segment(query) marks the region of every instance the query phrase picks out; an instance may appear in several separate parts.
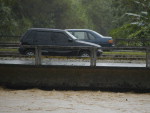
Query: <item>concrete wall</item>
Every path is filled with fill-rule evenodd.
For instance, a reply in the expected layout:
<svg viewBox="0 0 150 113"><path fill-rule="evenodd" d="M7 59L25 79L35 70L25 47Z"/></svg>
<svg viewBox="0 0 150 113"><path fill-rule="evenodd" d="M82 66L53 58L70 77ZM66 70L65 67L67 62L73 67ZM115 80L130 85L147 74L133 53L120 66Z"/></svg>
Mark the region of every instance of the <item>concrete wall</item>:
<svg viewBox="0 0 150 113"><path fill-rule="evenodd" d="M84 88L111 89L128 89L145 90L149 90L150 92L150 69L145 68L141 68L135 67L137 68L117 67L92 67L76 66L78 67L70 66L42 66L22 65L16 65L0 64L0 85L12 87L30 87L51 88Z"/></svg>

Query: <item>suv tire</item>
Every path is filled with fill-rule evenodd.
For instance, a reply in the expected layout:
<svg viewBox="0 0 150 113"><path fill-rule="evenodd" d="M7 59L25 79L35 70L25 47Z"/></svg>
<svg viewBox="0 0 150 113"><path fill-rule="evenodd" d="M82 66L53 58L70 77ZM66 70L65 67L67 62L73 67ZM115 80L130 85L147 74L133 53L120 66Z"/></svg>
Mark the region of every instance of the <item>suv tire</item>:
<svg viewBox="0 0 150 113"><path fill-rule="evenodd" d="M35 54L36 53L32 50L27 50L25 53L25 55L30 56L34 56Z"/></svg>
<svg viewBox="0 0 150 113"><path fill-rule="evenodd" d="M82 57L90 57L90 52L86 51L81 51L83 52L80 52L79 56Z"/></svg>

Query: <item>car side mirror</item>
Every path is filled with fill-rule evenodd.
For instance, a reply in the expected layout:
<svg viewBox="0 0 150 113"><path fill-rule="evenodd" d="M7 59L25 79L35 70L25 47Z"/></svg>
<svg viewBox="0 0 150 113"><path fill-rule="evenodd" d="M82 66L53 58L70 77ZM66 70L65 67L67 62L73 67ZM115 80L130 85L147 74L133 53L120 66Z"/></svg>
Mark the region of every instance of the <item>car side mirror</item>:
<svg viewBox="0 0 150 113"><path fill-rule="evenodd" d="M68 41L69 42L73 42L73 39L69 38Z"/></svg>

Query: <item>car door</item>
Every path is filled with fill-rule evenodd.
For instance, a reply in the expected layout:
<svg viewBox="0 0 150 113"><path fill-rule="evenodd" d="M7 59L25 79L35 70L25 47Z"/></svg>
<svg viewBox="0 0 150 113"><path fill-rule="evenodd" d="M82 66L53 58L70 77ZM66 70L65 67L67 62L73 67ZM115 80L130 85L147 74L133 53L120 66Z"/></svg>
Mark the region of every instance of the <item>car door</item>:
<svg viewBox="0 0 150 113"><path fill-rule="evenodd" d="M54 45L59 46L66 46L71 47L69 46L74 46L74 42L69 40L69 36L66 34L62 32L53 32L52 36L52 40L54 44ZM73 52L72 49L68 48L63 49L65 48L57 48L59 49L55 49L55 53L62 55L64 55L68 54L68 55L72 53Z"/></svg>

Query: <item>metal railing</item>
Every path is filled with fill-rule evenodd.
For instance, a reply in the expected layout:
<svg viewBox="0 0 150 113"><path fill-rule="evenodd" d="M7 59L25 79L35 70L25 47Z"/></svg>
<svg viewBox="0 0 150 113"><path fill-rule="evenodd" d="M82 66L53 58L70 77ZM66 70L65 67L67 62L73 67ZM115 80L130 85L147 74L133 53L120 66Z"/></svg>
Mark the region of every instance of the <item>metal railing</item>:
<svg viewBox="0 0 150 113"><path fill-rule="evenodd" d="M35 48L35 65L41 65L41 58L42 52L40 51L44 48L59 49L76 49L80 50L81 48L85 50L89 50L91 54L90 61L90 66L96 66L97 55L97 51L99 48L92 46L93 47L87 46L82 47L84 46L76 46L78 47L74 46L69 47L67 46L52 46L42 45L38 45L32 46L34 45L30 46L32 45L25 45L22 47L29 48Z"/></svg>
<svg viewBox="0 0 150 113"><path fill-rule="evenodd" d="M41 52L42 48L46 48L57 49L59 48L64 49L70 48L68 49L79 49L83 48L81 49L86 49L90 50L91 54L90 61L90 66L94 66L92 67L96 66L97 58L97 54L96 54L98 49L100 48L92 47L87 47L89 46L85 47L79 47L73 46L75 47L71 47L65 46L67 47L63 46L45 46L41 45L35 46L34 46L27 45L23 47L30 48L35 48L35 65L41 65L41 54L42 56ZM110 51L113 50L138 50L145 51L146 53L146 61L145 59L146 63L146 67L149 68L150 68L150 48L146 47L111 47L113 48L107 47L101 47L102 51L104 49L109 49Z"/></svg>
<svg viewBox="0 0 150 113"><path fill-rule="evenodd" d="M11 42L15 43L19 43L19 42L21 38L21 36L17 36L7 35L0 35L0 42L1 42L5 43L3 42L7 43L10 42L8 43L13 43Z"/></svg>

